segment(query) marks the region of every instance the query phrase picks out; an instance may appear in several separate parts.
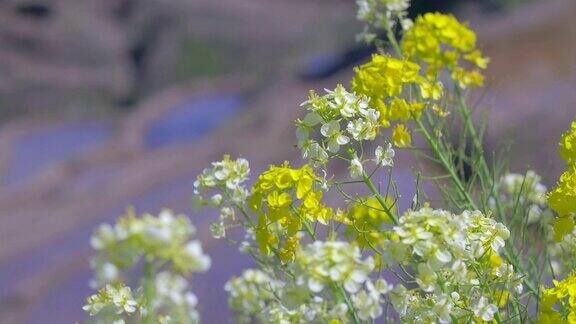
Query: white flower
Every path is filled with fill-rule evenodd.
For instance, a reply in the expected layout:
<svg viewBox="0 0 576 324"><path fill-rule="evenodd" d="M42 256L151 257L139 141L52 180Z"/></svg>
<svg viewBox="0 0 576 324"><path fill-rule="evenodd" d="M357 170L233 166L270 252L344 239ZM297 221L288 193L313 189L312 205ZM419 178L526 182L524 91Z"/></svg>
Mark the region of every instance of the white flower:
<svg viewBox="0 0 576 324"><path fill-rule="evenodd" d="M360 20L366 20L372 12L373 8L373 5L374 1L372 0L357 0L356 3L358 7L357 18Z"/></svg>
<svg viewBox="0 0 576 324"><path fill-rule="evenodd" d="M542 209L537 205L534 204L530 205L528 209L528 213L527 218L528 216L527 223L528 224L533 224L539 221L541 217L542 211Z"/></svg>
<svg viewBox="0 0 576 324"><path fill-rule="evenodd" d="M417 269L417 277L416 281L423 291L428 292L432 292L435 288L437 278L438 278L436 273L428 264L424 263L419 263Z"/></svg>
<svg viewBox="0 0 576 324"><path fill-rule="evenodd" d="M341 284L345 290L351 293L356 293L367 280L370 273L374 267L374 260L370 257L364 260L360 259L361 253L359 248L346 242L336 241L317 241L306 246L297 254L296 261L300 274L297 279L298 285L306 285L310 291L316 293L320 292L328 285L335 283Z"/></svg>
<svg viewBox="0 0 576 324"><path fill-rule="evenodd" d="M391 143L388 143L387 148L385 149L380 146L377 147L375 151L375 157L374 162L378 165L380 165L384 167L393 167L394 163L393 159L395 155L395 152L393 148Z"/></svg>
<svg viewBox="0 0 576 324"><path fill-rule="evenodd" d="M408 0L383 0L383 2L386 6L388 10L393 11L403 11L408 9L410 5L410 1Z"/></svg>
<svg viewBox="0 0 576 324"><path fill-rule="evenodd" d="M441 296L436 302L432 308L433 311L440 320L441 323L450 323L451 321L451 316L450 316L453 308L453 304L447 296Z"/></svg>
<svg viewBox="0 0 576 324"><path fill-rule="evenodd" d="M410 295L407 290L403 285L398 285L389 293L390 300L395 309L402 318L406 315L408 307L410 303Z"/></svg>
<svg viewBox="0 0 576 324"><path fill-rule="evenodd" d="M99 273L103 282L107 282L107 283L115 281L118 277L119 275L119 271L117 267L113 264L109 262L107 262L102 265L101 270Z"/></svg>
<svg viewBox="0 0 576 324"><path fill-rule="evenodd" d="M350 134L356 141L369 140L374 140L378 132L379 125L378 120L379 116L379 112L373 109L367 109L360 118L349 121L347 126L347 130Z"/></svg>
<svg viewBox="0 0 576 324"><path fill-rule="evenodd" d="M228 301L230 306L235 313L242 318L250 319L252 316L256 316L262 313L269 302L275 298L274 292L279 293L284 284L276 280L263 271L256 269L245 269L240 277L235 277L226 282L224 288L228 294Z"/></svg>
<svg viewBox="0 0 576 324"><path fill-rule="evenodd" d="M184 252L188 260L187 264L193 272L194 271L203 272L208 270L211 265L211 260L209 256L203 253L202 247L199 241L194 240L187 243L184 249Z"/></svg>
<svg viewBox="0 0 576 324"><path fill-rule="evenodd" d="M116 240L116 236L113 227L108 224L103 224L98 227L95 234L91 237L90 242L91 247L96 250L100 250L106 247L106 246L114 244Z"/></svg>
<svg viewBox="0 0 576 324"><path fill-rule="evenodd" d="M210 232L213 238L214 237L216 239L220 239L225 237L226 235L226 230L225 226L223 222L215 222L210 225Z"/></svg>
<svg viewBox="0 0 576 324"><path fill-rule="evenodd" d="M338 121L334 120L330 122L322 125L321 129L321 133L324 137L328 138L328 150L332 153L337 153L340 146L349 143L349 138L343 134L340 130L340 126Z"/></svg>
<svg viewBox="0 0 576 324"><path fill-rule="evenodd" d="M349 166L350 174L351 178L355 179L363 176L364 173L362 164L356 155L350 162L350 168Z"/></svg>
<svg viewBox="0 0 576 324"><path fill-rule="evenodd" d="M383 314L383 310L380 304L380 293L376 290L371 282L366 282L367 290L362 290L356 294L352 295L351 299L354 306L358 311L358 317L362 320L376 319Z"/></svg>
<svg viewBox="0 0 576 324"><path fill-rule="evenodd" d="M322 165L326 163L328 159L328 155L326 151L320 146L320 144L312 140L307 140L304 144L302 148L302 155L304 159L309 159L314 166Z"/></svg>
<svg viewBox="0 0 576 324"><path fill-rule="evenodd" d="M230 207L222 207L220 211L220 220L224 221L225 220L234 220L235 216L234 209L233 209Z"/></svg>
<svg viewBox="0 0 576 324"><path fill-rule="evenodd" d="M394 287L390 284L384 279L380 278L375 283L375 288L379 293L384 295L385 294L389 293L393 288Z"/></svg>
<svg viewBox="0 0 576 324"><path fill-rule="evenodd" d="M130 287L125 286L118 289L114 289L109 286L108 290L113 302L119 309L117 312L119 314L123 312L132 313L136 311L138 303L133 299L132 294Z"/></svg>
<svg viewBox="0 0 576 324"><path fill-rule="evenodd" d="M413 23L412 19L406 18L405 18L400 21L402 29L405 31L407 31L412 28L414 23Z"/></svg>
<svg viewBox="0 0 576 324"><path fill-rule="evenodd" d="M210 199L210 204L211 202L212 206L220 206L222 204L223 198L221 194L214 194Z"/></svg>
<svg viewBox="0 0 576 324"><path fill-rule="evenodd" d="M494 318L494 314L498 311L498 307L496 305L492 304L488 304L488 299L483 296L481 296L476 304L475 306L474 304L473 311L475 316L480 318L485 321L492 321Z"/></svg>
<svg viewBox="0 0 576 324"><path fill-rule="evenodd" d="M222 197L229 197L234 202L239 203L243 203L247 196L247 190L242 184L247 181L250 173L249 163L246 159L240 158L233 160L226 154L222 161L212 162L212 168L207 168L199 175L194 183L194 192L198 199L202 200L201 193L210 190L220 190L224 191L225 195L216 196L214 203L223 204Z"/></svg>

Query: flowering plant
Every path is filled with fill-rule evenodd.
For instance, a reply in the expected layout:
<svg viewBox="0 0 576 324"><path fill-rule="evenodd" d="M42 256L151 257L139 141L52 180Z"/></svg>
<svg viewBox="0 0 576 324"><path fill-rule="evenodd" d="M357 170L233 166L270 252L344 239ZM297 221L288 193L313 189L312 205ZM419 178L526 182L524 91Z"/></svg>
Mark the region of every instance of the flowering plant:
<svg viewBox="0 0 576 324"><path fill-rule="evenodd" d="M250 167L246 159L227 156L204 170L193 184L196 206L216 208L221 212L210 228L213 237L238 244L241 252L251 255L256 265L228 281L224 288L229 294L228 303L239 323L370 323L377 320L411 322L576 322L576 162L576 121L560 141L560 154L568 165L556 188L549 193L534 170L522 174L506 173L500 157L486 158L483 142L483 129L474 122L467 100L470 91L485 84L482 72L490 62L477 46L475 32L451 15L428 13L412 21L407 18L408 0L358 0L358 18L367 23L361 38L376 44L378 51L369 62L356 68L350 88L340 84L322 94L312 91L301 105L305 113L296 122L297 145L306 163L294 167L287 162L269 167L249 186ZM101 290L89 298L85 310L100 320L189 323L198 321L195 295L188 290L187 275L210 268L210 260L192 237L195 231L187 219L165 210L157 217L146 215L139 218L131 211L114 226L101 225L91 243L97 254L92 263L97 273L93 285ZM398 203L401 196L393 176L397 150L406 150L435 167L422 169L417 179L434 183L441 198L434 203L426 202L419 181L410 208L402 211ZM143 277L133 290L127 286L130 269L144 263ZM327 197L336 193L340 197L338 207L330 207ZM348 165L349 175L334 172L342 161ZM530 237L541 238L529 245ZM357 188L364 185L368 195ZM423 140L427 148L416 146Z"/></svg>

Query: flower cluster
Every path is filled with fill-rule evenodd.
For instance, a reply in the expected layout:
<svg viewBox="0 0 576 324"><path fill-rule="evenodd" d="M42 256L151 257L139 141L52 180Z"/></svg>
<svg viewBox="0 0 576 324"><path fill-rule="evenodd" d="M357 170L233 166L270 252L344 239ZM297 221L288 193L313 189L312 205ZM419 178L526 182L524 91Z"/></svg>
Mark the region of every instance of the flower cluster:
<svg viewBox="0 0 576 324"><path fill-rule="evenodd" d="M378 244L385 236L383 230L383 226L392 224L393 221L380 204L380 202L374 197L370 197L366 199L360 199L353 204L347 214L347 217L351 226L348 227L347 234L355 239L361 248L366 248ZM390 211L395 212L393 206L394 202L390 199L387 200Z"/></svg>
<svg viewBox="0 0 576 324"><path fill-rule="evenodd" d="M344 303L335 302L310 292L305 287L295 286L290 286L265 272L257 269L246 269L240 277L234 277L226 283L225 288L229 295L228 302L235 314L236 320L240 323L252 323L256 321L263 323L280 323L284 324L295 323L325 322L334 323L347 323L346 318L349 307Z"/></svg>
<svg viewBox="0 0 576 324"><path fill-rule="evenodd" d="M189 281L185 278L179 275L166 271L164 271L157 274L154 282L156 297L152 304L152 309L160 309L167 314L163 318L163 323L183 323L190 324L199 322L199 316L196 307L198 301L196 296L190 289Z"/></svg>
<svg viewBox="0 0 576 324"><path fill-rule="evenodd" d="M543 289L540 306L540 316L539 320L543 323L576 323L576 272L573 272L570 276L561 281L554 281L554 288Z"/></svg>
<svg viewBox="0 0 576 324"><path fill-rule="evenodd" d="M574 216L576 213L576 161L574 158L576 150L576 122L573 122L570 131L563 134L560 145L560 151L561 155L565 160L567 164L567 170L561 175L557 187L548 194L548 204L558 215L554 228L556 233L556 237L557 241L561 241L565 235L571 232L574 228Z"/></svg>
<svg viewBox="0 0 576 324"><path fill-rule="evenodd" d="M120 284L116 285L108 284L99 290L97 294L92 295L87 298L87 304L82 308L92 316L94 316L102 312L109 312L111 316L125 314L131 314L136 312L139 308L138 302L133 298L131 288Z"/></svg>
<svg viewBox="0 0 576 324"><path fill-rule="evenodd" d="M412 27L412 20L407 17L407 10L410 4L410 0L358 0L356 1L358 8L357 19L366 23L364 32L360 35L362 39L368 43L374 41L377 37L376 33L380 30L393 30L398 22L399 22L403 30L406 30Z"/></svg>
<svg viewBox="0 0 576 324"><path fill-rule="evenodd" d="M356 293L364 283L368 280L368 276L374 268L374 259L370 257L364 260L361 259L361 255L360 248L346 242L338 241L316 241L301 250L297 253L296 263L300 270L300 275L296 281L307 285L311 291L317 293L322 291L326 286L330 286L336 284L341 284L345 290L351 293Z"/></svg>
<svg viewBox="0 0 576 324"><path fill-rule="evenodd" d="M283 287L283 283L279 282L272 278L266 273L257 269L245 269L240 277L232 277L225 285L225 289L229 294L228 302L229 306L234 312L239 323L250 323L252 319L262 316L264 311L275 301L275 294Z"/></svg>
<svg viewBox="0 0 576 324"><path fill-rule="evenodd" d="M380 317L383 313L384 296L392 290L392 286L383 279L379 279L374 282L369 278L375 267L375 262L372 257L362 258L362 253L357 245L342 241L316 241L298 251L295 264L296 284L300 287L306 288L310 293L318 296L322 293L341 294L340 288L350 295L350 299L355 310L361 320L372 320ZM339 309L346 313L347 305L335 305L333 309Z"/></svg>
<svg viewBox="0 0 576 324"><path fill-rule="evenodd" d="M325 225L334 218L334 211L322 203L323 192L321 183L325 180L315 174L312 168L306 165L298 169L291 168L287 161L281 166L272 166L260 175L255 184L249 202L251 209L260 213L258 224L255 233L261 252L267 255L280 247L279 253L282 259L287 262L294 259L295 251L298 246L299 239L298 235L304 224L312 222L317 222ZM279 238L284 238L283 243Z"/></svg>
<svg viewBox="0 0 576 324"><path fill-rule="evenodd" d="M415 271L415 278L418 288L408 290L405 286L397 286L391 296L391 301L403 320L419 322L429 320L445 322L450 321L450 316L469 316L472 309L475 316L487 321L492 320L500 300L495 297L495 292L505 291L508 296L512 292L521 293L522 285L520 276L514 272L513 267L502 260L499 255L509 235L508 228L477 211L466 211L459 215L455 215L446 211L423 207L422 209L405 213L389 238L383 242L384 261L391 267L398 265L411 265Z"/></svg>
<svg viewBox="0 0 576 324"><path fill-rule="evenodd" d="M147 213L137 218L133 209L129 209L126 215L120 218L114 226L106 224L100 226L91 239L91 245L97 253L91 262L96 274L93 283L94 288L102 287L98 293L88 298L88 303L84 308L89 314L107 322L123 320L122 314L131 314L139 307L142 318L151 313L159 314L162 323L196 323L200 320L196 308L197 298L189 289L188 279L184 278L193 272L204 272L211 266L211 258L204 254L199 241L193 239L196 230L185 215L174 215L172 211L165 209L156 217ZM129 282L133 268L144 262L144 277L142 283L143 288L135 289L137 297L132 297L132 291L122 282ZM115 309L114 312L101 312L101 309ZM156 273L162 267L162 272Z"/></svg>
<svg viewBox="0 0 576 324"><path fill-rule="evenodd" d="M342 85L337 85L334 90L326 90L326 95L320 96L315 91L310 91L308 100L301 104L308 112L304 119L296 121L297 127L298 146L302 151L302 156L316 166L326 164L330 155L337 154L343 146L350 144L351 140L358 142L374 140L378 134L380 126L379 121L380 113L370 105L370 101L368 97L347 91ZM319 131L319 140L314 140L313 135Z"/></svg>
<svg viewBox="0 0 576 324"><path fill-rule="evenodd" d="M513 207L518 204L525 205L527 208L527 224L533 224L539 220L542 213L542 209L546 203L547 188L541 182L541 177L531 170L529 170L525 175L510 173L502 177L500 181L500 185L503 191L503 201L506 202Z"/></svg>
<svg viewBox="0 0 576 324"><path fill-rule="evenodd" d="M551 261L555 274L561 274L572 270L576 265L576 230L574 218L576 213L576 122L573 122L570 130L562 135L560 146L560 154L567 164L567 170L562 174L556 187L547 195L547 201L549 205L557 214L550 232L549 239L548 251L553 260Z"/></svg>
<svg viewBox="0 0 576 324"><path fill-rule="evenodd" d="M371 61L355 69L355 76L352 82L352 88L355 92L369 97L371 105L379 111L379 122L384 127L390 127L394 121L399 123L394 130L393 138L395 146L402 147L410 146L411 138L404 123L419 118L426 107L426 102L408 100L403 98L409 91L411 86L418 86L421 91L422 98L435 100L440 99L442 92L442 86L441 82L430 83L420 76L420 66L415 63L382 55L374 55Z"/></svg>
<svg viewBox="0 0 576 324"><path fill-rule="evenodd" d="M192 239L195 234L196 230L185 215L174 215L172 211L166 209L162 210L158 217L146 213L141 217L136 217L133 210L129 209L126 215L120 218L115 226L104 224L99 227L91 239L91 244L97 254L92 263L96 267L97 275L96 285L101 286L120 279L118 269L127 270L139 262L140 258L161 260L171 263L176 271L185 275L195 272L204 272L211 266L211 258L204 254L199 241Z"/></svg>
<svg viewBox="0 0 576 324"><path fill-rule="evenodd" d="M383 297L389 293L394 288L385 279L379 279L374 283L369 280L366 281L365 288L354 294L351 298L353 306L357 310L359 319L366 321L374 320L382 316L383 312L382 305L386 302Z"/></svg>
<svg viewBox="0 0 576 324"><path fill-rule="evenodd" d="M203 170L194 183L194 198L197 205L220 208L220 214L219 221L212 224L210 229L214 238L222 238L226 236L226 229L229 222L235 219L234 207L243 206L250 192L242 185L247 181L250 173L250 169L248 161L242 158L232 160L229 155L224 155L223 160L212 163L212 167ZM210 193L212 195L208 198L204 196Z"/></svg>
<svg viewBox="0 0 576 324"><path fill-rule="evenodd" d="M454 16L437 13L427 13L416 19L414 26L405 33L401 44L403 53L407 58L424 62L428 65L426 73L429 79L436 80L442 69L447 68L452 74L452 78L457 81L461 89L473 86L483 86L484 78L479 69L485 69L489 61L476 47L476 34L466 26L458 21ZM464 69L461 64L462 60L469 62L475 68L468 70Z"/></svg>
<svg viewBox="0 0 576 324"><path fill-rule="evenodd" d="M567 163L572 164L576 164L576 121L572 122L570 131L563 134L561 139L560 146L560 153L562 157Z"/></svg>

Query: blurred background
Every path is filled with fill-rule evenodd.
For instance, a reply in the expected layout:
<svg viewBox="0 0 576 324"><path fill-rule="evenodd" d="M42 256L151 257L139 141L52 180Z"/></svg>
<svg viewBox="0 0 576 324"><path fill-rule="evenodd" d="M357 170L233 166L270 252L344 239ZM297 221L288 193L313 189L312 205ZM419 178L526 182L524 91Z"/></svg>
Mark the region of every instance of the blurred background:
<svg viewBox="0 0 576 324"><path fill-rule="evenodd" d="M234 248L211 238L207 229L213 215L191 213L192 181L205 165L226 153L249 158L254 176L271 164L299 160L292 121L301 115L297 105L305 99L308 91L350 82L353 66L369 58L370 49L355 43L355 35L363 29L355 19L355 6L352 0L1 0L0 5L0 323L72 323L86 319L81 308L90 292L89 237L97 224L114 221L128 205L156 214L163 206L190 215L213 262L211 272L194 276L193 290L200 296L200 311L205 323L230 323L223 283L251 263ZM490 113L487 143L489 151L510 143L512 171L522 172L531 167L543 176L545 183L551 187L563 167L557 155L557 140L576 115L576 0L479 0L475 1L417 1L415 9L451 11L477 31L481 49L493 59L487 72L488 88L478 96L477 111ZM400 156L396 174L406 197L412 197L413 183L411 158Z"/></svg>

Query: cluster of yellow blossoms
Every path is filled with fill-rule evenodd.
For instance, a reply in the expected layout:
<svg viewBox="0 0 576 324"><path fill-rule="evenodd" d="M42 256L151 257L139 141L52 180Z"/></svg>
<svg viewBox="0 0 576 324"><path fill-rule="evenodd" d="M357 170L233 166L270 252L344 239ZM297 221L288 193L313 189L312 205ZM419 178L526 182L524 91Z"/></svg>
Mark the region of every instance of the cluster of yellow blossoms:
<svg viewBox="0 0 576 324"><path fill-rule="evenodd" d="M476 47L476 34L466 26L458 21L454 16L437 13L427 13L416 19L414 26L405 33L401 43L403 54L409 59L422 61L428 65L426 73L429 79L433 80L437 79L442 69L446 68L452 73L452 77L462 89L472 86L483 86L484 80L480 70L486 68L489 61ZM462 60L471 63L475 68L467 70L461 66Z"/></svg>
<svg viewBox="0 0 576 324"><path fill-rule="evenodd" d="M390 127L393 122L399 122L394 129L393 140L397 147L408 147L411 143L411 135L404 123L418 119L426 107L425 102L406 99L412 87L419 87L422 98L437 100L441 98L443 91L441 82L431 83L420 75L420 66L413 62L380 55L374 55L371 61L355 69L355 76L352 82L352 88L355 92L369 97L372 106L380 112L379 121L383 127Z"/></svg>
<svg viewBox="0 0 576 324"><path fill-rule="evenodd" d="M576 121L571 124L571 130L565 133L562 137L560 144L560 150L561 156L567 161L567 169L560 179L558 185L548 196L548 204L558 215L555 225L555 232L557 241L561 241L566 234L571 233L574 228L574 216L576 213Z"/></svg>
<svg viewBox="0 0 576 324"><path fill-rule="evenodd" d="M323 191L314 185L323 179L316 175L310 166L306 165L299 169L291 168L287 161L281 166L274 166L260 175L254 187L252 195L249 200L250 206L253 210L260 213L256 233L256 240L262 253L267 255L277 250L282 260L287 262L294 259L299 240L298 234L303 227L303 222L318 222L325 224L334 217L334 211L322 203ZM279 238L285 238L284 242Z"/></svg>
<svg viewBox="0 0 576 324"><path fill-rule="evenodd" d="M569 131L562 135L560 146L560 153L562 157L567 163L567 169L560 179L558 185L548 196L548 205L558 214L554 226L554 233L557 241L563 243L573 231L575 226L574 217L576 214L576 122L573 122ZM540 309L540 319L542 323L558 323L563 322L572 323L576 323L576 272L573 272L570 276L561 281L554 281L554 287L544 290L542 295Z"/></svg>
<svg viewBox="0 0 576 324"><path fill-rule="evenodd" d="M361 248L368 248L372 245L378 244L386 236L383 230L383 226L393 224L393 220L389 216L382 208L379 201L374 197L371 197L354 203L348 212L349 225L347 234L355 238L356 241ZM394 202L390 198L387 202L389 206L393 206ZM395 208L390 208L394 214L396 213Z"/></svg>
<svg viewBox="0 0 576 324"><path fill-rule="evenodd" d="M563 135L561 140L560 147L560 153L563 158L570 164L576 164L576 121L571 123L571 130Z"/></svg>
<svg viewBox="0 0 576 324"><path fill-rule="evenodd" d="M543 291L540 306L540 321L545 324L550 323L568 323L572 324L576 323L576 271L572 275L561 281L554 281L554 287Z"/></svg>

